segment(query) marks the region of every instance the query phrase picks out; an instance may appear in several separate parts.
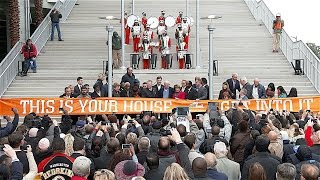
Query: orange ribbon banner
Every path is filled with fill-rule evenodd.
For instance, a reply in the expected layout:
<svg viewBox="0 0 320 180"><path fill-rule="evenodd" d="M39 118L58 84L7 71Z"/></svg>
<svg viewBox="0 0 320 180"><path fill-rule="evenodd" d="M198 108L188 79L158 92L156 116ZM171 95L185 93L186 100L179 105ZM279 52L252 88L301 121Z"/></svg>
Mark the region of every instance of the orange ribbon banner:
<svg viewBox="0 0 320 180"><path fill-rule="evenodd" d="M69 99L57 98L13 98L11 99L0 99L0 115L11 115L12 113L11 109L16 107L21 115L25 115L33 112L39 115L49 114L50 115L61 115L62 113L59 108L63 107L72 115L106 114L110 114L114 113L119 114L138 114L144 111L152 111L156 113L170 113L173 108L178 107L189 107L191 112L205 112L208 107L208 102L218 102L219 109L226 110L232 108L233 104L240 101L232 100L215 100L211 101L207 100L206 101L202 100L198 101L154 98L104 98L90 99L86 98L82 99L76 98ZM279 111L286 110L296 112L302 109L320 112L320 96L316 96L314 97L284 98L282 99L258 99L242 101L244 108L254 110L265 111L272 108Z"/></svg>

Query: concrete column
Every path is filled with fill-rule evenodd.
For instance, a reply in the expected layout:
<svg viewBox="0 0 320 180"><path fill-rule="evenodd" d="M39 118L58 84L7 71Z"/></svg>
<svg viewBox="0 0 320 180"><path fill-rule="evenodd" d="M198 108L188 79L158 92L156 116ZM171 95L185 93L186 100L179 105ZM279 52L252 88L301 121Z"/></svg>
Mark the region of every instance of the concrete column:
<svg viewBox="0 0 320 180"><path fill-rule="evenodd" d="M210 86L209 93L209 100L213 100L213 66L214 68L213 62L214 58L213 60L213 32L215 28L214 29L213 25L209 25L208 27L209 35L209 75L208 73L209 79L209 88Z"/></svg>
<svg viewBox="0 0 320 180"><path fill-rule="evenodd" d="M26 42L26 40L30 38L30 5L30 1L28 0L19 0L19 5L20 27L20 42Z"/></svg>
<svg viewBox="0 0 320 180"><path fill-rule="evenodd" d="M108 32L108 97L112 97L112 73L113 75L112 71L113 69L112 66L113 62L112 57L112 42L113 28L114 30L113 26L110 26L110 25L106 27L106 29Z"/></svg>

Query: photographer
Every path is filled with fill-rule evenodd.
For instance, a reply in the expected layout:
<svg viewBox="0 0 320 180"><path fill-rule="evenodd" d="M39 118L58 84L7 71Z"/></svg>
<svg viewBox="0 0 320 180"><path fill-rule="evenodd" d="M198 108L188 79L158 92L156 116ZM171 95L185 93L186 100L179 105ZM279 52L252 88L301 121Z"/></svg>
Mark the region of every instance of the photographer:
<svg viewBox="0 0 320 180"><path fill-rule="evenodd" d="M4 116L4 120L5 119L7 120L7 124L6 127L0 129L0 138L6 137L7 136L13 132L14 132L18 124L19 120L19 116L18 112L16 108L13 108L12 110L14 114L14 120L10 119L12 118L8 116Z"/></svg>

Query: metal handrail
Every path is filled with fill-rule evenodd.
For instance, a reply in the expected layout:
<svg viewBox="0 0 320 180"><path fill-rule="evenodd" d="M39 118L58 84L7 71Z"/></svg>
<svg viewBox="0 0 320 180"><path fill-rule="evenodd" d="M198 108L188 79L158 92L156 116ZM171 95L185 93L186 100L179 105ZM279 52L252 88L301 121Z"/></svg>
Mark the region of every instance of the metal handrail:
<svg viewBox="0 0 320 180"><path fill-rule="evenodd" d="M22 59L22 55L20 55L23 44L22 42L17 42L14 46L2 61L0 64L0 97L1 97L15 78L19 70L18 67L19 60L20 61L24 60ZM51 11L50 11L39 26L38 27L30 38L38 49L38 52L42 52L41 51L50 37L51 33L51 28L50 24L51 22L50 15ZM52 9L55 8L60 11L63 17L62 22L66 20L70 13L76 3L77 0L66 0L64 3L60 1L56 2Z"/></svg>
<svg viewBox="0 0 320 180"><path fill-rule="evenodd" d="M320 93L320 60L304 42L300 40L300 41L293 42L292 40L285 30L283 30L281 35L280 48L290 64L295 59L304 59L303 64L304 72L317 91ZM244 0L253 16L256 20L264 23L270 34L273 34L272 24L275 17L263 0L258 2L255 0Z"/></svg>

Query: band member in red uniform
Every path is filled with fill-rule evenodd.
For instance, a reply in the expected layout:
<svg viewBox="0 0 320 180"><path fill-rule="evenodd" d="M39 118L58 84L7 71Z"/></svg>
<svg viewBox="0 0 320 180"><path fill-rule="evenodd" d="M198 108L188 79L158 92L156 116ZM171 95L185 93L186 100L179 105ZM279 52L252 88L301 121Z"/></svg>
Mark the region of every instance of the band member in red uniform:
<svg viewBox="0 0 320 180"><path fill-rule="evenodd" d="M167 34L167 31L164 31L163 36L162 36L160 41L159 44L160 49L159 47L159 49L161 53L162 61L162 67L163 69L167 69L169 68L169 64L167 64L166 59L166 55L170 54L171 42L170 38Z"/></svg>
<svg viewBox="0 0 320 180"><path fill-rule="evenodd" d="M142 12L142 15L141 22L144 28L144 30L146 30L147 20L146 13L144 12Z"/></svg>
<svg viewBox="0 0 320 180"><path fill-rule="evenodd" d="M134 22L134 24L131 30L133 38L133 49L135 53L138 53L139 49L140 38L141 34L141 28L138 20L137 18Z"/></svg>
<svg viewBox="0 0 320 180"><path fill-rule="evenodd" d="M163 10L162 9L161 14L158 18L159 22L162 20L165 21L165 11Z"/></svg>
<svg viewBox="0 0 320 180"><path fill-rule="evenodd" d="M153 40L154 34L152 30L150 30L150 25L148 24L147 23L145 31L143 32L143 36L146 37L149 43L153 42ZM151 49L151 54L152 52L152 47Z"/></svg>
<svg viewBox="0 0 320 180"><path fill-rule="evenodd" d="M126 10L124 13L124 21L125 35L125 44L129 45L130 33L130 28L127 24L127 21L128 15Z"/></svg>
<svg viewBox="0 0 320 180"><path fill-rule="evenodd" d="M159 25L157 29L157 32L159 41L160 41L162 36L165 30L166 31L167 30L167 26L165 25L164 20L160 20L162 21L159 21Z"/></svg>
<svg viewBox="0 0 320 180"><path fill-rule="evenodd" d="M182 19L183 13L181 10L179 13L179 15L176 19L176 24L181 24L182 23Z"/></svg>
<svg viewBox="0 0 320 180"><path fill-rule="evenodd" d="M180 69L184 69L185 61L185 55L187 51L187 47L185 41L186 34L183 32L181 24L178 24L178 29L176 30L175 37L177 41L176 49L177 51L177 58L179 63L179 67Z"/></svg>
<svg viewBox="0 0 320 180"><path fill-rule="evenodd" d="M184 42L185 40L186 46L188 49L189 36L190 30L190 26L188 22L187 21L187 17L185 17L184 16L183 21L181 24L183 32L185 35Z"/></svg>
<svg viewBox="0 0 320 180"><path fill-rule="evenodd" d="M150 65L150 58L152 51L151 53L152 49L152 46L150 45L150 41L149 41L147 36L144 36L144 38L142 42L142 44L140 44L140 50L142 51L143 65L143 69L149 69Z"/></svg>

